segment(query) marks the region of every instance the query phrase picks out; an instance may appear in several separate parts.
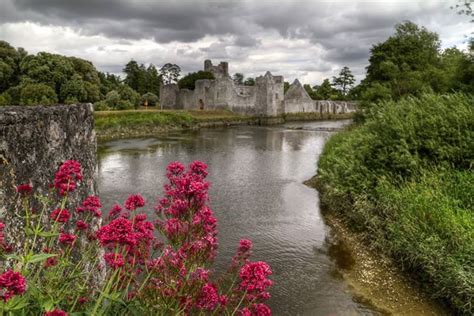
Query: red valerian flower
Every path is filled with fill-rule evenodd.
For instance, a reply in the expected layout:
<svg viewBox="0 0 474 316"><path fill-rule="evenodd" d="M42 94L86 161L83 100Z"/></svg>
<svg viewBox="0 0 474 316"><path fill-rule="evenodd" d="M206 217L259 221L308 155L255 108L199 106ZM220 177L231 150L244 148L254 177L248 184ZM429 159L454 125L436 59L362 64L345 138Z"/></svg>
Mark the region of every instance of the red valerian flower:
<svg viewBox="0 0 474 316"><path fill-rule="evenodd" d="M89 196L82 202L81 206L77 207L76 211L79 213L89 212L93 213L94 216L100 218L102 215L100 208L102 207L101 201L100 201L99 197L95 196Z"/></svg>
<svg viewBox="0 0 474 316"><path fill-rule="evenodd" d="M271 316L272 314L271 309L266 305L262 303L257 303L259 304L253 304L251 308L252 312L252 315L263 316Z"/></svg>
<svg viewBox="0 0 474 316"><path fill-rule="evenodd" d="M114 219L119 215L122 210L122 208L119 204L115 204L110 210L108 216L109 219Z"/></svg>
<svg viewBox="0 0 474 316"><path fill-rule="evenodd" d="M167 167L167 177L173 176L177 176L183 173L184 169L184 165L177 161L170 163Z"/></svg>
<svg viewBox="0 0 474 316"><path fill-rule="evenodd" d="M32 191L32 186L28 183L23 183L25 184L21 184L16 187L16 191L20 194L27 195L31 193Z"/></svg>
<svg viewBox="0 0 474 316"><path fill-rule="evenodd" d="M133 211L136 209L145 205L145 201L141 195L139 194L133 194L129 196L125 202L125 208L128 210Z"/></svg>
<svg viewBox="0 0 474 316"><path fill-rule="evenodd" d="M26 290L26 279L19 272L15 272L12 270L8 270L0 275L0 297L6 302L15 295L22 295Z"/></svg>
<svg viewBox="0 0 474 316"><path fill-rule="evenodd" d="M55 257L49 257L51 258L47 258L45 262L44 267L47 268L57 265L58 261L59 260Z"/></svg>
<svg viewBox="0 0 474 316"><path fill-rule="evenodd" d="M89 224L82 220L78 220L76 223L76 226L77 230L85 230L89 228Z"/></svg>
<svg viewBox="0 0 474 316"><path fill-rule="evenodd" d="M59 242L66 245L72 245L75 241L77 237L76 235L66 233L62 232L59 237Z"/></svg>
<svg viewBox="0 0 474 316"><path fill-rule="evenodd" d="M44 316L68 316L68 314L64 311L60 309L56 308L54 310L47 312L44 313Z"/></svg>
<svg viewBox="0 0 474 316"><path fill-rule="evenodd" d="M104 256L104 258L107 264L114 269L120 268L120 267L124 266L125 262L123 257L122 254L118 253L106 253Z"/></svg>
<svg viewBox="0 0 474 316"><path fill-rule="evenodd" d="M82 176L81 167L80 163L74 160L67 160L61 165L59 169L55 175L54 183L54 187L57 189L59 194L63 196L69 192L73 192L77 186L77 182L82 181L83 177Z"/></svg>
<svg viewBox="0 0 474 316"><path fill-rule="evenodd" d="M189 166L190 171L191 170L193 174L198 175L204 178L208 175L207 169L207 165L203 162L196 160L197 161L193 161Z"/></svg>
<svg viewBox="0 0 474 316"><path fill-rule="evenodd" d="M270 267L267 263L262 261L256 262L250 262L244 265L241 269L239 275L241 279L240 288L248 292L260 292L264 291L274 283L271 280L267 279L267 276L271 275L272 271Z"/></svg>
<svg viewBox="0 0 474 316"><path fill-rule="evenodd" d="M202 288L199 296L197 300L196 305L197 308L211 311L214 310L219 302L219 297L216 286L215 285L211 283L206 283Z"/></svg>
<svg viewBox="0 0 474 316"><path fill-rule="evenodd" d="M55 209L50 215L50 217L53 221L61 223L65 223L69 220L71 215L67 209L63 209L57 208L59 209Z"/></svg>
<svg viewBox="0 0 474 316"><path fill-rule="evenodd" d="M97 232L97 237L100 242L102 246L106 246L110 244L114 244L116 243L124 245L134 246L137 242L136 236L133 231L133 225L131 221L123 217L119 217L108 224L100 228Z"/></svg>
<svg viewBox="0 0 474 316"><path fill-rule="evenodd" d="M238 315L241 316L252 316L252 315L251 311L247 308L246 307L238 311Z"/></svg>

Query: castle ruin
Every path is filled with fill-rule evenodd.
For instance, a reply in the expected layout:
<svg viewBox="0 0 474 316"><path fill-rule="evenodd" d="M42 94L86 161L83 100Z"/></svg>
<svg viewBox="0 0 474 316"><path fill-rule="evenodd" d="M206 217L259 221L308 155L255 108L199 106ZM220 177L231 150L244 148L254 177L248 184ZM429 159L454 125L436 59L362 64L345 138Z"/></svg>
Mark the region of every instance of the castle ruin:
<svg viewBox="0 0 474 316"><path fill-rule="evenodd" d="M313 112L337 114L352 112L356 109L354 102L316 100L312 100L297 78L291 85L285 95L284 90L284 81L283 76L275 76L268 72L264 75L256 78L254 86L239 85L234 82L229 74L227 62L222 62L218 65L213 65L209 59L204 61L204 70L212 73L215 79L202 79L195 81L195 90L181 89L175 84L163 85L160 90L160 103L163 108L174 109L203 109L207 110L224 109L241 114L269 117L279 116L288 113L296 113Z"/></svg>

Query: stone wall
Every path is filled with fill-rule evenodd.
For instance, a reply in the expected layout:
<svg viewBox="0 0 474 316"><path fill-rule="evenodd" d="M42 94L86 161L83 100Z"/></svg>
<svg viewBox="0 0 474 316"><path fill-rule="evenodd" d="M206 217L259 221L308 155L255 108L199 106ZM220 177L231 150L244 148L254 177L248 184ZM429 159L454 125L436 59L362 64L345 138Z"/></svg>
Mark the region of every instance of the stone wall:
<svg viewBox="0 0 474 316"><path fill-rule="evenodd" d="M160 92L160 102L163 108L186 109L199 109L210 110L225 109L240 114L264 117L276 117L288 113L330 113L335 114L353 112L355 108L355 102L329 101L318 101L312 100L297 78L290 87L286 94L284 94L284 78L280 76L274 76L269 72L262 76L257 77L255 86L236 85L229 75L228 62L222 62L215 67L210 60L205 60L203 70L213 72L215 79L204 79L195 81L195 90L179 89L176 84L162 86Z"/></svg>
<svg viewBox="0 0 474 316"><path fill-rule="evenodd" d="M20 201L14 187L19 184L30 183L33 187L34 193L44 194L48 192L48 186L53 183L54 174L63 161L70 159L78 160L82 164L84 178L77 191L70 195L68 202L71 211L87 196L97 193L94 178L96 170L96 139L94 128L93 108L91 104L79 104L77 105L39 106L14 106L0 107L0 216L5 222L7 239L11 242L20 243L24 237L22 233L24 224L21 215Z"/></svg>

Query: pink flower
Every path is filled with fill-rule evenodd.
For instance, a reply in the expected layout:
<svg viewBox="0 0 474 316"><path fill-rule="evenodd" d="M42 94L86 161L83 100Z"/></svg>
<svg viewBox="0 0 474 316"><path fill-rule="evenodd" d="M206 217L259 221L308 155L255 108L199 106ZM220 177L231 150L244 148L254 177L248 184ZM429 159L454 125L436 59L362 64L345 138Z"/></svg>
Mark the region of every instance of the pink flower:
<svg viewBox="0 0 474 316"><path fill-rule="evenodd" d="M251 311L247 308L242 308L242 309L238 311L238 315L241 316L252 316Z"/></svg>
<svg viewBox="0 0 474 316"><path fill-rule="evenodd" d="M68 210L67 209L63 209L57 208L59 209L55 209L50 215L50 219L51 219L56 222L62 223L66 223L70 218L71 216Z"/></svg>
<svg viewBox="0 0 474 316"><path fill-rule="evenodd" d="M241 239L239 243L238 253L246 253L250 251L252 249L253 245L252 241L247 239Z"/></svg>
<svg viewBox="0 0 474 316"><path fill-rule="evenodd" d="M107 264L114 269L120 268L120 267L124 266L125 262L123 257L122 254L118 253L106 253L104 256L104 258Z"/></svg>
<svg viewBox="0 0 474 316"><path fill-rule="evenodd" d="M77 237L75 235L62 232L59 237L59 242L66 245L72 245L75 241Z"/></svg>
<svg viewBox="0 0 474 316"><path fill-rule="evenodd" d="M15 295L22 295L26 290L26 280L19 272L15 272L12 270L8 270L0 275L0 297L6 302Z"/></svg>
<svg viewBox="0 0 474 316"><path fill-rule="evenodd" d="M97 237L100 242L102 246L118 243L117 244L125 245L134 246L137 242L136 236L133 231L133 225L131 221L122 217L120 217L110 222L108 225L106 225L101 227L97 232Z"/></svg>
<svg viewBox="0 0 474 316"><path fill-rule="evenodd" d="M77 230L85 230L89 228L89 224L82 220L78 220L76 223L76 226Z"/></svg>
<svg viewBox="0 0 474 316"><path fill-rule="evenodd" d="M261 316L271 316L272 314L271 309L266 305L262 303L257 303L259 304L253 304L251 308L252 312L252 315Z"/></svg>
<svg viewBox="0 0 474 316"><path fill-rule="evenodd" d="M199 296L196 302L196 306L197 308L211 311L214 310L219 302L219 297L216 286L214 284L210 283L206 283L202 288Z"/></svg>
<svg viewBox="0 0 474 316"><path fill-rule="evenodd" d="M57 265L58 261L59 260L55 257L49 257L51 258L47 258L45 262L44 267L47 268Z"/></svg>
<svg viewBox="0 0 474 316"><path fill-rule="evenodd" d="M110 210L108 216L109 219L114 219L119 215L122 210L122 208L119 204L115 204Z"/></svg>
<svg viewBox="0 0 474 316"><path fill-rule="evenodd" d="M47 312L44 313L44 316L68 316L68 314L64 311L60 309L56 308L54 310Z"/></svg>
<svg viewBox="0 0 474 316"><path fill-rule="evenodd" d="M26 183L25 184L21 184L16 187L16 191L20 194L28 195L29 194L32 192L32 186L30 184Z"/></svg>
<svg viewBox="0 0 474 316"><path fill-rule="evenodd" d="M77 182L82 181L83 177L82 176L80 163L74 160L67 160L61 165L59 169L55 175L54 183L54 187L58 190L59 194L63 196L70 192L74 191L77 186Z"/></svg>
<svg viewBox="0 0 474 316"><path fill-rule="evenodd" d="M208 175L207 169L207 165L203 162L196 160L197 161L193 161L189 166L189 168L193 174L198 175L204 178Z"/></svg>
<svg viewBox="0 0 474 316"><path fill-rule="evenodd" d="M240 270L239 275L241 279L240 288L248 292L260 292L264 291L274 283L271 280L267 279L267 276L271 275L272 271L269 265L261 260L257 262L250 262L244 265Z"/></svg>
<svg viewBox="0 0 474 316"><path fill-rule="evenodd" d="M167 167L167 175L168 177L172 176L176 176L181 175L185 168L182 166L184 165L177 161L175 162L171 162Z"/></svg>
<svg viewBox="0 0 474 316"><path fill-rule="evenodd" d="M95 217L99 217L100 218L102 216L100 208L102 207L101 201L100 201L99 197L95 196L88 196L82 203L82 205L78 207L77 208L76 210L78 213L89 212L93 213Z"/></svg>
<svg viewBox="0 0 474 316"><path fill-rule="evenodd" d="M136 194L134 195L130 195L125 202L125 208L131 211L133 211L136 209L145 205L145 201L141 195L140 194Z"/></svg>
<svg viewBox="0 0 474 316"><path fill-rule="evenodd" d="M173 239L177 238L182 237L188 233L188 223L175 218L171 218L164 223L164 228L163 226L164 231L169 239Z"/></svg>

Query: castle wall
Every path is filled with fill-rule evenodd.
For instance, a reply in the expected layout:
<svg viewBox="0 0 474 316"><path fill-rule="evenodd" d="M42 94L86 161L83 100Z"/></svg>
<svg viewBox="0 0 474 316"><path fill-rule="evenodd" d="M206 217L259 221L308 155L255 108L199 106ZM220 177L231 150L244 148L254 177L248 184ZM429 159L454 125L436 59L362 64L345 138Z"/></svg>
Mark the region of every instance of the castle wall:
<svg viewBox="0 0 474 316"><path fill-rule="evenodd" d="M181 108L178 103L177 98L178 98L179 88L177 84L170 84L168 85L160 85L160 106L162 106L162 108L169 109L176 109Z"/></svg>
<svg viewBox="0 0 474 316"><path fill-rule="evenodd" d="M179 89L176 84L162 86L160 92L160 101L163 108L217 110L224 109L241 114L273 117L288 113L318 112L323 113L344 113L356 111L355 102L335 101L316 101L311 99L305 89L297 79L293 82L286 94L284 92L284 80L282 76L273 76L269 71L263 76L257 77L255 86L236 85L228 73L228 62L222 62L215 67L209 59L204 62L204 70L214 73L215 79L205 79L197 80L195 84L195 90Z"/></svg>

